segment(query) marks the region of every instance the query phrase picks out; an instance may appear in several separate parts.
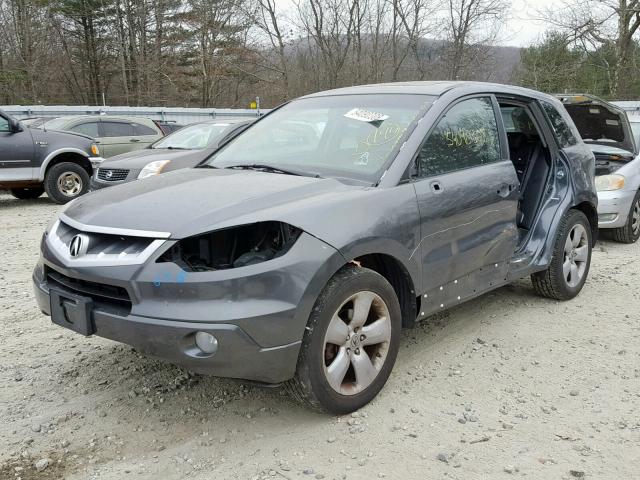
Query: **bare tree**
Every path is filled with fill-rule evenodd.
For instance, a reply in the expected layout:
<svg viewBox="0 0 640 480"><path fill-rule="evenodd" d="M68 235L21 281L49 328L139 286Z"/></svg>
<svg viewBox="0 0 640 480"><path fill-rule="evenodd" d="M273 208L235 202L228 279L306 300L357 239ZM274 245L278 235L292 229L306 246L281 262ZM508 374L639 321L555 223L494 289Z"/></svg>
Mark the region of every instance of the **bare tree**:
<svg viewBox="0 0 640 480"><path fill-rule="evenodd" d="M340 73L344 66L353 41L358 8L359 0L306 0L304 6L301 2L297 4L299 20L303 26L305 33L320 52L324 67L327 87L332 88L337 86Z"/></svg>
<svg viewBox="0 0 640 480"><path fill-rule="evenodd" d="M610 75L610 94L614 97L627 94L630 82L630 70L633 60L633 53L635 48L634 37L640 27L640 0L586 0L579 2L563 0L554 7L543 12L543 17L556 28L565 33L574 44L581 46L586 51L596 48L611 46L614 52L614 63L607 65Z"/></svg>
<svg viewBox="0 0 640 480"><path fill-rule="evenodd" d="M447 46L446 61L448 77L452 79L463 79L473 73L473 68L486 59L489 51L488 47L495 41L501 26L509 12L509 3L505 0L448 0L449 42Z"/></svg>
<svg viewBox="0 0 640 480"><path fill-rule="evenodd" d="M269 62L270 68L276 70L280 77L281 96L283 100L287 98L289 87L289 61L286 47L287 43L286 36L286 25L276 5L276 0L255 0L256 3L254 8L247 12L253 20L256 27L266 36L269 45L277 62Z"/></svg>
<svg viewBox="0 0 640 480"><path fill-rule="evenodd" d="M397 79L399 72L408 53L412 51L417 70L419 73L419 78L423 79L425 75L425 66L419 49L420 41L430 34L434 34L436 29L440 22L437 17L437 3L432 0L392 0L394 8L393 10L394 16L403 28L403 32L406 37L406 47L402 55L398 56L394 49L394 62L392 79Z"/></svg>

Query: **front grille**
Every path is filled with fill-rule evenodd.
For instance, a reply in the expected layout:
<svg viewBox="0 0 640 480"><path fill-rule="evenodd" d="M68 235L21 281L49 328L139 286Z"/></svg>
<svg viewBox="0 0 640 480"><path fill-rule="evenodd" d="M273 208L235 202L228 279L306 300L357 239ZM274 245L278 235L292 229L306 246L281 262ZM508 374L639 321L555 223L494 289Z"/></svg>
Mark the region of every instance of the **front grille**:
<svg viewBox="0 0 640 480"><path fill-rule="evenodd" d="M129 169L122 169L102 168L98 168L97 178L104 181L121 181L126 179L129 173Z"/></svg>
<svg viewBox="0 0 640 480"><path fill-rule="evenodd" d="M47 267L45 270L45 277L49 287L59 288L82 296L90 297L97 305L115 307L122 314L129 314L132 304L131 299L126 289L122 287L94 282L69 277Z"/></svg>
<svg viewBox="0 0 640 480"><path fill-rule="evenodd" d="M56 230L49 235L53 238L54 237L59 240L59 246L63 251L68 252L72 239L78 235L83 235L87 243L83 258L97 260L115 260L134 259L141 256L154 240L151 238L128 236L123 236L80 231L60 221Z"/></svg>

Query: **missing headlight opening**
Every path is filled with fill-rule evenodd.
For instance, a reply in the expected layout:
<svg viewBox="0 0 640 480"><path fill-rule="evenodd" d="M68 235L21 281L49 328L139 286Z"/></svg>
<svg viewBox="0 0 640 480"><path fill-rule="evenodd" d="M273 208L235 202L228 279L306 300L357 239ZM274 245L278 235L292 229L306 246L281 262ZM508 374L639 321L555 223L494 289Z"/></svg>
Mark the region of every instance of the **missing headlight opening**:
<svg viewBox="0 0 640 480"><path fill-rule="evenodd" d="M220 230L181 240L158 259L158 262L174 262L184 270L196 272L236 268L255 264L267 261L285 254L299 237L301 230L285 223L272 221L251 224Z"/></svg>

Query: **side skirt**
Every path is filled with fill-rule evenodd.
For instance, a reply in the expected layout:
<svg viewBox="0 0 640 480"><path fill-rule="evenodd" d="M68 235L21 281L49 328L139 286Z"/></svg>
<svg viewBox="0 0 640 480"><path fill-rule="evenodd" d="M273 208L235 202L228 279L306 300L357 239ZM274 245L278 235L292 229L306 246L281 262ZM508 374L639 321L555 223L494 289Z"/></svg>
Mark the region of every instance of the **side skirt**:
<svg viewBox="0 0 640 480"><path fill-rule="evenodd" d="M462 277L424 293L420 297L420 309L417 316L417 321L420 321L433 314L439 311L443 311L479 296L485 293L510 283L508 276L509 268L509 262L503 262L485 266Z"/></svg>

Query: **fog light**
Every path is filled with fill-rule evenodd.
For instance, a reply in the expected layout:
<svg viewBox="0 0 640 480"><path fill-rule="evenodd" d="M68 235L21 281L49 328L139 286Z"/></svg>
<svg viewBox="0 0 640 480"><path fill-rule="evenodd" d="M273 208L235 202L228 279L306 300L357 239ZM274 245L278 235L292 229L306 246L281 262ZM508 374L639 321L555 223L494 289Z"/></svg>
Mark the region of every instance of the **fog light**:
<svg viewBox="0 0 640 480"><path fill-rule="evenodd" d="M206 332L201 331L196 333L195 342L198 348L203 352L207 354L212 354L216 352L218 348L218 342L216 338L212 335Z"/></svg>
<svg viewBox="0 0 640 480"><path fill-rule="evenodd" d="M606 214L599 214L597 219L601 222L610 222L616 220L618 214L614 213L610 213Z"/></svg>

